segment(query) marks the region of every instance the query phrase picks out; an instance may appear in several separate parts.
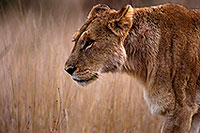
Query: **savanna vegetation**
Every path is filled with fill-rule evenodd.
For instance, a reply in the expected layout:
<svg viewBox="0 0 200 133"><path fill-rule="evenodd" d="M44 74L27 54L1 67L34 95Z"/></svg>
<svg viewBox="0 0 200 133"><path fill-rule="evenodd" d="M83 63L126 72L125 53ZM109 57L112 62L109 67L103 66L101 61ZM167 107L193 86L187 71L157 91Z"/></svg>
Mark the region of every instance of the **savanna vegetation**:
<svg viewBox="0 0 200 133"><path fill-rule="evenodd" d="M161 124L161 120L159 116L152 116L146 104L143 99L142 88L135 79L123 74L107 74L102 77L96 82L84 88L77 85L71 79L71 77L64 72L64 64L70 53L73 43L71 42L73 33L78 29L85 20L88 12L92 6L98 3L98 1L80 0L60 0L59 2L55 0L6 0L0 2L1 6L0 11L0 132L56 132L79 133L89 133L93 132L108 133L156 133L160 131ZM131 0L124 2L120 2L112 0L104 0L100 3L106 3L115 8L120 8L128 3L132 3L133 7L150 5L155 4L161 4L156 1L147 1ZM198 0L193 2L181 1L181 3L192 7L200 7ZM165 0L162 3L169 2Z"/></svg>

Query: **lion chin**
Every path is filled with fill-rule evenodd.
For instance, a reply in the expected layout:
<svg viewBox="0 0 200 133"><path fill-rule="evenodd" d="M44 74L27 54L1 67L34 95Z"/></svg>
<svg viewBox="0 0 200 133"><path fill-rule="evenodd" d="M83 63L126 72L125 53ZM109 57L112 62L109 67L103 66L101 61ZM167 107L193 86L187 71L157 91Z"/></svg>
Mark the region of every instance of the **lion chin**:
<svg viewBox="0 0 200 133"><path fill-rule="evenodd" d="M76 81L77 84L81 86L86 86L91 83L98 79L98 74L95 74L91 76L92 77L82 79L82 78L77 77L79 76L72 76L72 78L75 82Z"/></svg>

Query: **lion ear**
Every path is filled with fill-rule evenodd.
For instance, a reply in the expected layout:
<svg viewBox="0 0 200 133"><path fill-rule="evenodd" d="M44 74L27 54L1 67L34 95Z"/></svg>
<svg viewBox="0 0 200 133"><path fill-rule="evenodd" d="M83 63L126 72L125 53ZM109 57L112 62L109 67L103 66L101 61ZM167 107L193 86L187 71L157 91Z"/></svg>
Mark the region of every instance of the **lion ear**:
<svg viewBox="0 0 200 133"><path fill-rule="evenodd" d="M108 22L108 28L116 35L120 37L123 36L125 37L128 33L131 27L133 22L132 23L133 13L133 9L131 5L128 5L124 7L118 11L117 12L115 16L116 16L115 18Z"/></svg>
<svg viewBox="0 0 200 133"><path fill-rule="evenodd" d="M97 15L109 9L110 9L107 5L103 4L99 4L94 6L93 7L89 13L88 18L88 19Z"/></svg>

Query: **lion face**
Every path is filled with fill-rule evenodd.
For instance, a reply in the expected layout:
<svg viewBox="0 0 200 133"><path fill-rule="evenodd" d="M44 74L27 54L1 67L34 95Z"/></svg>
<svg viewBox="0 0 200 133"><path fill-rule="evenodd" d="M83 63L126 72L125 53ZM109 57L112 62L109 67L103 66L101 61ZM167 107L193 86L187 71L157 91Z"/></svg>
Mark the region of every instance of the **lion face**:
<svg viewBox="0 0 200 133"><path fill-rule="evenodd" d="M127 35L132 25L132 7L128 5L124 8L118 11L110 9L107 5L97 5L92 8L89 14L87 22L83 25L81 29L74 35L74 40L75 44L70 56L65 65L65 70L71 75L73 80L77 82L80 85L84 86L88 84L97 79L100 73L110 72L114 72L120 70L126 59L126 54L125 50L123 46L123 42Z"/></svg>

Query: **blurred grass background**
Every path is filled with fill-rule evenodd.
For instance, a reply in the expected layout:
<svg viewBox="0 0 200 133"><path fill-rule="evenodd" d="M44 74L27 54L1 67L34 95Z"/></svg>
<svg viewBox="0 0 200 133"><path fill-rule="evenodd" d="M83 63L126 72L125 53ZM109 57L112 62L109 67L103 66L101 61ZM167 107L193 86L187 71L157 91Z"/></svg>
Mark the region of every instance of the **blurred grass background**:
<svg viewBox="0 0 200 133"><path fill-rule="evenodd" d="M102 1L94 0L1 0L0 3L0 133L11 132L55 132L78 133L159 133L161 125L161 118L158 116L152 116L146 104L143 99L142 93L142 89L135 79L123 74L106 74L97 81L85 88L77 86L63 70L64 64L68 57L73 46L72 39L73 34L84 22L88 13L92 6L98 3L104 3L115 9L119 9L127 4L131 4L134 7L139 7L162 4L168 2L182 4L190 8L200 8L200 0L164 0L160 1L156 0L100 0Z"/></svg>

